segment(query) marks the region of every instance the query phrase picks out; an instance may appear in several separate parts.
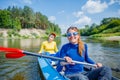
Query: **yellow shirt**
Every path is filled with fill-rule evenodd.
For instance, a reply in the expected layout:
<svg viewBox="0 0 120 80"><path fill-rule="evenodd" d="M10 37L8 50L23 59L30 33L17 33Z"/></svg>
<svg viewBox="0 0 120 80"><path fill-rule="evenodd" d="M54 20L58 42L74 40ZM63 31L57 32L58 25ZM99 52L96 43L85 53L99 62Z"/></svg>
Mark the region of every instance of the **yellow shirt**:
<svg viewBox="0 0 120 80"><path fill-rule="evenodd" d="M55 41L50 42L46 41L44 41L41 46L39 53L42 53L43 51L46 52L50 52L48 53L53 54L58 51L57 46Z"/></svg>

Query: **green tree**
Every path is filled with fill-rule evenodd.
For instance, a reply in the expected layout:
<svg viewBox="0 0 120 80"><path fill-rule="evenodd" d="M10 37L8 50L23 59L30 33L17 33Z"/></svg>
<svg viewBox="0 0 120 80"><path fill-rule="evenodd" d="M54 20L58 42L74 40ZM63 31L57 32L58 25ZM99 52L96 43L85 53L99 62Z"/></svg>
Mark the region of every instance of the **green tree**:
<svg viewBox="0 0 120 80"><path fill-rule="evenodd" d="M11 27L11 23L10 12L6 10L0 10L0 28L9 28L10 25Z"/></svg>
<svg viewBox="0 0 120 80"><path fill-rule="evenodd" d="M14 27L12 28L18 31L20 31L21 27L20 20L17 18L15 18L15 21L13 23Z"/></svg>
<svg viewBox="0 0 120 80"><path fill-rule="evenodd" d="M24 6L23 13L22 12L23 20L22 18L23 22L23 26L21 27L26 28L30 28L34 26L34 22L35 18L34 17L34 13L32 9L27 6Z"/></svg>

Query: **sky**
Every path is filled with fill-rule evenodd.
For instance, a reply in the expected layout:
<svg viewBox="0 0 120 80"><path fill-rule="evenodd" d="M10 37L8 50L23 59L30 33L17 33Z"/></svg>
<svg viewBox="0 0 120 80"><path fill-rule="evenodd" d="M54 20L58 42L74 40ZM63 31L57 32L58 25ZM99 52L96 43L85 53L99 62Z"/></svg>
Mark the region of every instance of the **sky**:
<svg viewBox="0 0 120 80"><path fill-rule="evenodd" d="M115 17L119 17L120 19L120 0L0 0L0 9L4 9L9 7L7 6L15 6L23 8L24 6L28 6L33 9L34 12L41 12L42 14L47 16L49 21L51 21L53 23L58 24L62 31L62 33L65 33L68 27L73 26L75 26L79 28L84 28L85 25L89 25L89 26L94 23L99 25L102 19L103 20L104 18Z"/></svg>

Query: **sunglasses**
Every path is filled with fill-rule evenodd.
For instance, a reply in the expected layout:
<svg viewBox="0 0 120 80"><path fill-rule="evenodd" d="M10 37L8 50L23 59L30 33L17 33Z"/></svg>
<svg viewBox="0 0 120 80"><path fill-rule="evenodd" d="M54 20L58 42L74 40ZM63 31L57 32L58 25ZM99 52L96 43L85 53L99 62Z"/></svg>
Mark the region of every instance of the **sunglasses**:
<svg viewBox="0 0 120 80"><path fill-rule="evenodd" d="M67 37L71 37L73 35L74 36L78 35L78 32L74 32L72 33L68 33L67 34L66 33Z"/></svg>

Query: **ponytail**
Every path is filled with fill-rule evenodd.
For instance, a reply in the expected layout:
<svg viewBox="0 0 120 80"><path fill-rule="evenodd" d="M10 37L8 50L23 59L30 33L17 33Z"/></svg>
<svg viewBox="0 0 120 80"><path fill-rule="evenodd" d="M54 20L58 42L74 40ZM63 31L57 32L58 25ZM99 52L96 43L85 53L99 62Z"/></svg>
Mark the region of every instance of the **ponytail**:
<svg viewBox="0 0 120 80"><path fill-rule="evenodd" d="M82 42L80 38L79 37L78 44L78 50L81 57L82 55L82 53L84 49L84 45L83 40Z"/></svg>

